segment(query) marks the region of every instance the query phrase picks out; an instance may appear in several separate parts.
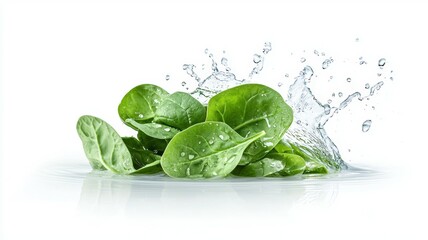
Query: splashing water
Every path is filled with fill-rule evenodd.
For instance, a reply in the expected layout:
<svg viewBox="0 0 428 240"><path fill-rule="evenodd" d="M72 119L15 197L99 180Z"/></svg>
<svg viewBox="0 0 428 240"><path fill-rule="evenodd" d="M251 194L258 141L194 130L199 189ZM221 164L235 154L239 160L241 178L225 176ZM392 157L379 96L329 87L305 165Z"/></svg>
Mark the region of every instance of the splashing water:
<svg viewBox="0 0 428 240"><path fill-rule="evenodd" d="M287 131L283 140L299 150L312 161L313 164L318 164L326 166L331 171L335 171L348 168L341 156L339 150L327 134L325 130L326 123L335 115L349 106L354 99L361 101L367 100L382 88L385 82L380 80L372 86L365 82L361 83L363 92L357 91L351 93L335 106L331 105L333 101L329 98L324 105L315 95L309 86L315 73L313 69L310 65L305 65L289 88L287 93L283 87L283 81L276 80L277 91L283 95L287 103L292 107L294 116L294 122ZM219 66L217 63L213 54L206 48L205 52L209 57L211 61L211 73L206 77L200 78L195 71L195 65L191 64L187 64L183 65L183 70L198 83L196 88L190 92L196 98L203 103L206 104L212 96L224 90L246 83L252 82L252 78L263 70L265 57L272 51L272 46L270 42L266 42L262 51L253 55L253 66L249 74L249 78L240 80L234 74L228 64L229 62L226 57L222 57ZM318 57L324 57L320 65L323 71L330 67L334 62L332 57L325 59L325 53L314 50L314 54ZM362 131L367 132L370 128L372 121L367 119L362 125ZM376 64L380 69L384 69L386 64L385 58L380 58ZM360 57L356 63L360 65L368 65L367 61ZM345 81L349 84L356 81L350 77L346 77ZM308 59L302 56L298 61L306 64ZM337 96L342 97L343 93L338 91ZM289 76L288 72L285 76L287 80ZM335 92L330 96L335 97ZM334 79L331 75L329 80ZM393 76L388 78L392 80Z"/></svg>

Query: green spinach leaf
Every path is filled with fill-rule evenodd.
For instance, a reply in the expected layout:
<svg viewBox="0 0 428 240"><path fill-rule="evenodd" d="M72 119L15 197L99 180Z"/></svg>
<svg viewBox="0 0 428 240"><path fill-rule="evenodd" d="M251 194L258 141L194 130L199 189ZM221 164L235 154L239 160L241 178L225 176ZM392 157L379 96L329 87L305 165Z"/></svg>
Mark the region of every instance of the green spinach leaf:
<svg viewBox="0 0 428 240"><path fill-rule="evenodd" d="M122 137L122 139L127 147L130 153L131 153L134 169L138 169L142 168L147 165L160 160L161 156L155 154L149 150L146 150L142 144L136 138L132 137ZM160 166L158 167L158 171L161 171Z"/></svg>
<svg viewBox="0 0 428 240"><path fill-rule="evenodd" d="M176 129L169 126L157 123L147 123L143 124L139 123L132 119L127 119L126 122L130 124L134 127L140 131L153 138L160 139L171 139L180 131Z"/></svg>
<svg viewBox="0 0 428 240"><path fill-rule="evenodd" d="M285 153L271 153L267 155L263 159L256 162L251 163L245 166L240 168L238 171L234 172L235 175L251 177L277 177L290 176L303 173L306 167L304 159L297 155Z"/></svg>
<svg viewBox="0 0 428 240"><path fill-rule="evenodd" d="M245 150L244 155L240 162L241 166L260 159L268 153L275 147L291 124L293 119L292 109L287 105L281 95L274 90L266 86L257 84L245 84L224 91L211 98L208 104L207 121L218 121L225 122L242 136L247 137L264 130L267 134L262 138L255 141Z"/></svg>
<svg viewBox="0 0 428 240"><path fill-rule="evenodd" d="M244 138L237 133L230 127L226 124L221 122L205 122L196 124L177 134L169 143L161 159L161 164L165 173L172 177L181 178L185 177L192 178L208 178L223 177L229 174L237 165L244 151L250 143L266 134L264 131L254 134L250 137Z"/></svg>
<svg viewBox="0 0 428 240"><path fill-rule="evenodd" d="M164 152L169 142L169 139L159 139L151 137L147 135L143 132L142 131L138 131L137 137L142 144L145 148L152 151L156 154L160 154Z"/></svg>
<svg viewBox="0 0 428 240"><path fill-rule="evenodd" d="M77 123L77 132L82 141L85 153L92 167L97 170L104 170L106 169L114 173L119 174L146 173L150 173L154 171L153 169L159 169L159 159L137 170L134 167L133 156L124 141L110 125L97 117L85 115L85 116L80 117ZM130 146L129 148L132 150L139 145L133 140L126 139ZM137 165L142 163L138 162Z"/></svg>
<svg viewBox="0 0 428 240"><path fill-rule="evenodd" d="M187 93L181 92L176 92L164 98L162 102L157 108L155 115L154 122L161 123L178 129L183 130L197 123L204 121L206 116L206 111L203 105L197 100Z"/></svg>
<svg viewBox="0 0 428 240"><path fill-rule="evenodd" d="M119 105L118 110L119 115L123 122L129 126L134 127L125 121L128 119L132 119L140 123L151 122L155 115L157 108L164 98L168 96L168 92L157 86L149 84L142 84L130 90L123 98Z"/></svg>

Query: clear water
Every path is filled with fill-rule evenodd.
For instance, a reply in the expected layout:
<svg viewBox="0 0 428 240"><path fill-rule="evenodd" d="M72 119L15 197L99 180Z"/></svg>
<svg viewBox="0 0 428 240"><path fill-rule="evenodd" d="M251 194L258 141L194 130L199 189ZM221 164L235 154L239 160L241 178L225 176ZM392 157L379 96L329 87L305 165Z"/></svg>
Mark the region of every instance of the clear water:
<svg viewBox="0 0 428 240"><path fill-rule="evenodd" d="M375 66L379 71L369 82L376 82L371 86L367 81L354 88L347 87L349 94L345 95L338 84L330 87L333 91L330 98L324 102L314 93L312 84L315 78L318 85L322 81L330 83L334 81L334 69L327 80L321 79L311 65L305 65L287 89L283 87L284 83L283 79L276 80L276 90L281 93L292 108L294 113L294 122L284 136L284 140L297 147L317 162L323 163L332 172L349 168L342 158L339 150L326 132L325 127L329 120L356 101L368 103L373 96L381 89L387 79L385 67L387 63L386 58L379 58ZM241 84L254 82L253 78L264 70L265 60L273 49L271 42L266 42L261 52L253 55L253 67L247 76L238 77L228 65L229 61L225 56L221 58L220 65L216 61L214 55L206 48L205 53L211 61L211 72L204 77L200 77L196 70L198 66L191 64L186 64L182 66L186 73L198 84L193 89L185 88L197 99L206 104L212 96L224 90ZM321 67L319 71L328 71L335 62L334 57L326 57L326 53L314 50L313 55L320 59L319 63ZM351 61L346 65L351 66L353 72L357 71L361 72L370 70L361 68L371 64L363 57L359 57L356 61ZM367 119L361 124L362 132L368 132L371 126L372 120ZM351 74L342 81L350 84L355 83ZM299 59L300 63L305 64L311 59L307 56ZM289 79L289 74L285 74L285 78ZM393 80L393 76L389 76L389 80ZM392 75L392 70L387 73ZM370 106L373 111L375 106ZM187 82L183 82L184 87Z"/></svg>

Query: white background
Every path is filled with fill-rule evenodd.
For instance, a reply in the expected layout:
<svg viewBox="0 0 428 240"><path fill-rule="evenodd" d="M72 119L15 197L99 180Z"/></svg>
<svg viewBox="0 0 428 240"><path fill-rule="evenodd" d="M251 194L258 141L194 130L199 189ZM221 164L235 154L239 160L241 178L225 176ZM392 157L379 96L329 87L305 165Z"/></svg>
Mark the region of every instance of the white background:
<svg viewBox="0 0 428 240"><path fill-rule="evenodd" d="M302 1L279 3L267 1L233 2L225 1L191 2L157 1L153 4L136 1L2 1L1 102L1 221L0 237L7 239L39 238L43 239L108 238L213 238L256 238L289 237L329 239L392 238L426 239L425 224L427 220L425 173L428 166L425 152L427 131L425 110L427 82L426 72L427 40L424 22L428 22L425 4L415 1L352 1L348 2L324 1L320 2ZM151 192L143 207L129 203L133 198L120 196L96 209L95 213L81 215L80 210L85 207L85 187L80 179L73 183L46 179L41 172L49 166L66 163L87 164L75 129L75 123L80 115L91 114L105 119L123 133L129 133L117 117L116 106L126 91L141 83L157 83L170 91L178 89L181 81L189 79L181 69L183 63L199 63L205 58L204 49L208 48L219 56L225 49L233 67L250 66L252 55L260 51L265 41L273 42L272 62L266 62L266 71L296 74L278 59L287 55L290 61L297 62L304 50L319 49L339 59L361 55L371 60L385 57L393 70L394 81L386 84L376 97L376 114L371 114L373 128L364 135L345 119L353 117L345 114L329 127L341 149L352 149L346 155L352 163L386 171L388 176L383 180L333 185L336 190L314 184L316 195L298 201L277 190L285 186L251 183L244 191L213 187L196 186L188 188L166 183L161 199ZM119 208L124 202L139 209L132 210ZM118 194L132 194L132 190L119 190ZM166 74L171 74L170 83L164 80ZM160 185L146 186L152 190Z"/></svg>

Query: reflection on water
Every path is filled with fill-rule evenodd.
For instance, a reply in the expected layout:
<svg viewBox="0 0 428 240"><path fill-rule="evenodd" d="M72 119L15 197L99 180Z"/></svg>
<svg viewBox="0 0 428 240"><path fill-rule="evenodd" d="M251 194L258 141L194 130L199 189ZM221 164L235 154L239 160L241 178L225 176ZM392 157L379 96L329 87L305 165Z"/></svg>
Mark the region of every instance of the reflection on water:
<svg viewBox="0 0 428 240"><path fill-rule="evenodd" d="M240 178L231 178L215 180L179 180L160 175L118 176L108 172L92 171L85 165L62 165L48 170L47 174L58 181L75 182L83 181L79 203L79 211L84 214L109 215L146 215L160 216L164 215L193 216L200 214L220 217L233 212L240 215L251 214L265 215L279 214L283 215L297 207L303 207L308 204L314 204L322 206L328 206L332 204L340 193L339 189L345 188L356 184L361 185L376 181L383 175L378 172L356 169L323 176L308 176L276 179Z"/></svg>

